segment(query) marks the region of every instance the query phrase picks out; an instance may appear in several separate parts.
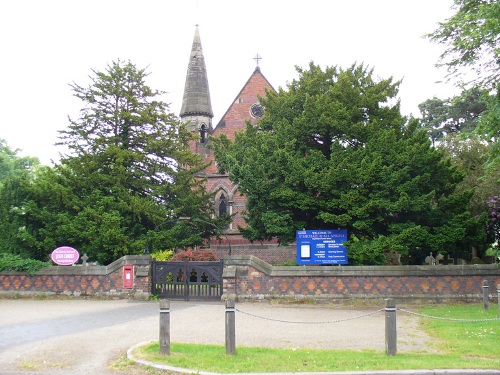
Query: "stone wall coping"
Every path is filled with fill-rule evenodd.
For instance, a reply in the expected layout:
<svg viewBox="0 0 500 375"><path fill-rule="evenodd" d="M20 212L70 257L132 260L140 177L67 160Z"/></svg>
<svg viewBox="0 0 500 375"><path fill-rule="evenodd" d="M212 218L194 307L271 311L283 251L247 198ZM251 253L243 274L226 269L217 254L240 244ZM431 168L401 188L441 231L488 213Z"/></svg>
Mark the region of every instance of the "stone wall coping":
<svg viewBox="0 0 500 375"><path fill-rule="evenodd" d="M484 275L500 275L500 267L496 264L456 265L418 265L374 266L323 266L319 265L303 266L273 266L266 262L252 255L232 255L224 257L224 264L229 267L251 267L271 277L301 276L305 277L318 276L328 276L332 277L341 276L423 276Z"/></svg>
<svg viewBox="0 0 500 375"><path fill-rule="evenodd" d="M89 266L91 265L84 266L80 265L70 266L51 266L38 270L35 275L89 275L109 275L125 265L144 266L148 266L151 262L151 255L125 255L125 256L112 263L107 266ZM1 275L13 275L26 274L21 272L2 272Z"/></svg>
<svg viewBox="0 0 500 375"><path fill-rule="evenodd" d="M413 295L385 294L381 295L365 294L316 294L312 295L306 294L290 294L286 295L278 294L239 294L237 295L228 293L223 295L221 299L236 299L241 302L246 301L279 300L291 302L297 302L311 300L312 297L315 301L323 301L328 302L332 301L355 300L376 300L380 301L383 307L387 298L392 298L403 303L416 304L423 303L428 304L431 302L437 302L476 301L480 301L482 297L480 293L474 294L453 294L431 295Z"/></svg>

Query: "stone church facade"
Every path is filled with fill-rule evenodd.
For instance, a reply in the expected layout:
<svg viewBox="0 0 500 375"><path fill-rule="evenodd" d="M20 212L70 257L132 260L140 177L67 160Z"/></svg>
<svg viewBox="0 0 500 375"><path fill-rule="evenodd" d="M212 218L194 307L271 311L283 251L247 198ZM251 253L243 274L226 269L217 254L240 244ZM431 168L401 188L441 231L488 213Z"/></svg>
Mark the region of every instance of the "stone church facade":
<svg viewBox="0 0 500 375"><path fill-rule="evenodd" d="M267 242L251 243L243 238L237 227L246 225L243 215L247 202L246 197L238 193L238 186L228 179L228 175L219 173L214 158L213 151L207 148L210 135L215 136L225 134L230 140L234 141L235 133L246 128L246 121L256 124L264 109L259 103L258 96L265 97L266 90L275 90L262 73L258 65L219 121L216 126L212 126L213 114L206 67L201 42L198 26L196 26L192 47L189 59L181 111L179 115L182 121L189 123L188 128L199 135L198 141L191 143L191 150L203 156L206 162L211 162L204 172L203 176L206 180L206 188L209 193L213 193L214 212L218 215L228 214L233 216L232 222L223 232L223 240L211 240L211 248L219 252L223 252L223 248L230 242L233 254L247 254L256 255L274 264L295 259L295 247L278 246L276 242Z"/></svg>

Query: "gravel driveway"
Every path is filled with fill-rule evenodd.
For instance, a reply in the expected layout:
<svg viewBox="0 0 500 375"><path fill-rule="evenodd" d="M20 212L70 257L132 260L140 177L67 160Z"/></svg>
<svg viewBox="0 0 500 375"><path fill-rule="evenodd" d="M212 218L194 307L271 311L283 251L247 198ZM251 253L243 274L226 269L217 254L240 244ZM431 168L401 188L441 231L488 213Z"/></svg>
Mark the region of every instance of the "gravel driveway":
<svg viewBox="0 0 500 375"><path fill-rule="evenodd" d="M73 375L102 375L117 374L116 370L111 370L107 364L119 358L132 346L138 343L158 339L159 329L159 301L145 302L121 300L100 301L92 300L16 300L0 299L0 374ZM385 350L385 324L382 304L371 308L350 308L337 305L280 305L264 303L236 303L236 345L293 348L324 348ZM194 302L172 301L170 306L171 342L225 344L225 306L223 302ZM429 339L418 327L417 318L404 314L398 314L398 352L428 350ZM142 370L135 370L135 374L142 374Z"/></svg>

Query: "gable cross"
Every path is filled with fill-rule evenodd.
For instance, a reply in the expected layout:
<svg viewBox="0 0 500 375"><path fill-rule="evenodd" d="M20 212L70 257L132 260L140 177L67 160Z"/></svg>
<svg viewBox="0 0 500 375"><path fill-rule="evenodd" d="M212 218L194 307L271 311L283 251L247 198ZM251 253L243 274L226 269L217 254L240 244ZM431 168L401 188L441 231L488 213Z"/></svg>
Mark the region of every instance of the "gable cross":
<svg viewBox="0 0 500 375"><path fill-rule="evenodd" d="M259 67L259 63L262 58L263 57L259 56L258 52L256 55L257 56L252 59L256 60L257 66L258 67Z"/></svg>

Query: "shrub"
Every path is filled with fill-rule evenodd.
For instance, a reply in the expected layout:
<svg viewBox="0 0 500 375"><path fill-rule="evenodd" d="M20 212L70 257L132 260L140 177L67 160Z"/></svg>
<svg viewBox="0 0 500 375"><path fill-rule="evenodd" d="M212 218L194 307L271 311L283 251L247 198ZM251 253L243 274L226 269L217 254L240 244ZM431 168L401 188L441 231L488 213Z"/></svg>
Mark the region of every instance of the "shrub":
<svg viewBox="0 0 500 375"><path fill-rule="evenodd" d="M32 259L27 259L15 254L8 253L0 254L0 272L5 271L10 271L25 272L30 275L34 275L37 271L43 268L50 266L50 263Z"/></svg>
<svg viewBox="0 0 500 375"><path fill-rule="evenodd" d="M157 261L166 261L171 260L174 254L173 250L164 250L162 251L157 251L151 254L151 257Z"/></svg>
<svg viewBox="0 0 500 375"><path fill-rule="evenodd" d="M187 260L194 261L216 261L217 259L213 251L211 250L201 250L197 249L193 250L191 249L189 250L181 251L175 254L172 258L172 260L177 261L183 261Z"/></svg>

